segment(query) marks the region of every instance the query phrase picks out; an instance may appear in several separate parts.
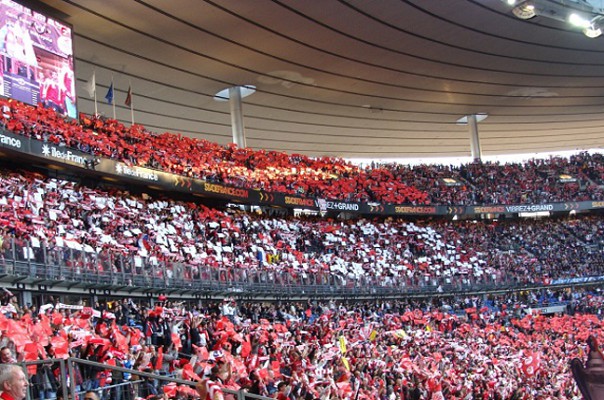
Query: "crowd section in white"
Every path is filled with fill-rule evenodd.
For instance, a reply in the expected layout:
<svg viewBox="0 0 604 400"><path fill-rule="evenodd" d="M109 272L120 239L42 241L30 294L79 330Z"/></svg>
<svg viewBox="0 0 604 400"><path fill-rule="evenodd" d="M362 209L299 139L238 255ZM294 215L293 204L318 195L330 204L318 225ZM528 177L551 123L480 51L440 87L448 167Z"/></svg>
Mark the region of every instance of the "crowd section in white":
<svg viewBox="0 0 604 400"><path fill-rule="evenodd" d="M23 242L25 256L32 258L40 247L70 249L89 253L88 264L73 267L94 270L106 268L99 255L107 252L131 256L135 269L162 264L169 268L156 270L164 278L197 279L202 268L221 269L246 275L253 271L276 271L303 278L312 275L328 275L343 284L350 282L359 284L378 283L383 286L410 286L511 281L515 283L545 283L554 278L587 276L602 273L604 263L602 237L604 222L599 215L565 219L482 221L406 221L398 219L361 219L344 221L318 218L299 219L269 216L232 210L221 211L199 204L152 198L148 195L137 196L124 191L93 189L77 185L72 182L46 178L36 174L1 171L0 176L0 203L1 231L5 239L14 238Z"/></svg>

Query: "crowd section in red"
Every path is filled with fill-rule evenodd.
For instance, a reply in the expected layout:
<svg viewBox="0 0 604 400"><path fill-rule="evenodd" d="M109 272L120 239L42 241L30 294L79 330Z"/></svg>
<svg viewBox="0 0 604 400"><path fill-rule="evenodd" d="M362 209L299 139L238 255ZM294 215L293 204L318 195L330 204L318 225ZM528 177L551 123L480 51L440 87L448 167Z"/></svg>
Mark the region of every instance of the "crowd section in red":
<svg viewBox="0 0 604 400"><path fill-rule="evenodd" d="M14 300L3 307L0 322L2 341L19 361L32 361L40 358L73 356L110 365L125 366L136 370L166 374L193 381L199 380L217 363L227 361L229 372L223 378L226 388L285 399L430 399L484 399L545 400L581 398L569 369L571 358L586 359L586 341L589 335L602 337L604 330L601 315L604 298L598 293L565 290L560 292L541 293L546 297L569 302L569 313L547 316L527 312L526 305L536 300L535 294L492 297L487 301L472 297L434 301L430 303L388 301L350 304L323 303L239 304L227 299L220 304L187 305L164 302L143 306L127 300L96 304L94 308L55 302L39 307L21 307ZM132 377L103 370L76 366L74 379L78 389L93 389L102 392L105 386L128 381ZM194 398L194 393L189 387L157 386L136 388L143 398ZM106 389L112 399L133 398L114 389ZM33 366L28 369L37 385L42 368ZM286 397L277 397L278 382L287 382Z"/></svg>
<svg viewBox="0 0 604 400"><path fill-rule="evenodd" d="M397 219L360 219L344 221L320 218L271 217L232 209L222 210L209 208L201 204L136 195L115 189L92 189L67 181L47 178L36 173L0 171L0 233L2 237L4 263L11 258L38 260L42 254L64 260L63 253L79 253L87 256L72 259L70 274L91 271L149 273L154 270L155 277L169 282L173 279L195 280L206 277L212 270L225 272L223 280L254 280L260 271L269 271L274 278L290 277L292 283L329 282L341 285L403 287L473 284L548 284L554 279L604 275L603 241L604 219L599 215L560 219L522 219L494 221L408 221Z"/></svg>
<svg viewBox="0 0 604 400"><path fill-rule="evenodd" d="M341 159L332 157L311 158L301 155L245 148L239 148L233 144L226 146L173 133L154 134L139 125L127 127L115 120L84 116L78 121L67 119L54 111L40 106L36 108L11 100L0 100L3 111L0 122L8 131L76 149L98 156L124 161L132 165L151 168L231 186L334 200L391 204L507 204L540 203L604 199L604 193L600 185L604 179L604 161L601 155L578 154L569 158L555 157L545 160L535 160L525 164L473 163L459 167L424 165L413 167L396 164L374 165L362 168Z"/></svg>

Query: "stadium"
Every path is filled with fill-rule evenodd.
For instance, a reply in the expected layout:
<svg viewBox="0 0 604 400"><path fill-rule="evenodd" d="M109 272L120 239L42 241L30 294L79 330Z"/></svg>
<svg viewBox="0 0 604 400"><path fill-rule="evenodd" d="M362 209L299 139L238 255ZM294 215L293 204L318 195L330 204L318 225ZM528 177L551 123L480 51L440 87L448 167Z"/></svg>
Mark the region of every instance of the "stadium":
<svg viewBox="0 0 604 400"><path fill-rule="evenodd" d="M2 399L271 399L515 399L603 399L604 363L597 341L603 337L604 231L604 180L601 29L604 5L595 0L336 1L314 2L260 1L204 2L1 0L0 193L0 385ZM16 384L17 370L28 383Z"/></svg>

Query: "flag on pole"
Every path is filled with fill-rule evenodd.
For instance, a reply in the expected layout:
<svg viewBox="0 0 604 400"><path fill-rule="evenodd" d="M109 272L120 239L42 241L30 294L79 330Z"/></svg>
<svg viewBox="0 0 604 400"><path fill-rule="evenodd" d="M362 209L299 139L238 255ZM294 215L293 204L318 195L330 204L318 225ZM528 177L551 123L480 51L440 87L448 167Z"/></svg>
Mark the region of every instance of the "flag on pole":
<svg viewBox="0 0 604 400"><path fill-rule="evenodd" d="M89 95L92 99L95 95L96 91L96 84L95 71L93 71L93 73L85 85L84 88Z"/></svg>
<svg viewBox="0 0 604 400"><path fill-rule="evenodd" d="M131 106L132 102L132 93L131 86L129 86L129 87L126 98L124 102L125 105L127 106Z"/></svg>
<svg viewBox="0 0 604 400"><path fill-rule="evenodd" d="M134 112L132 98L132 86L130 82L126 98L124 103L129 107L130 107L131 117L131 124L134 125Z"/></svg>
<svg viewBox="0 0 604 400"><path fill-rule="evenodd" d="M113 82L113 80L108 90L106 95L105 96L106 101L107 99L108 104L113 104L114 93Z"/></svg>

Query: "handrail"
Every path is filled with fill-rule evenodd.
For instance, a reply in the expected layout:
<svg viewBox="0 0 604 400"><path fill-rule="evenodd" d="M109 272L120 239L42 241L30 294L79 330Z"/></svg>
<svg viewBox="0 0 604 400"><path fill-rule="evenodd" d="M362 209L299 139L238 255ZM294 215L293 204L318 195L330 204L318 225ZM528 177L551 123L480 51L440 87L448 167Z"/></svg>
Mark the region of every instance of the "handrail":
<svg viewBox="0 0 604 400"><path fill-rule="evenodd" d="M91 253L69 248L39 246L33 248L30 242L11 239L11 244L0 253L0 275L11 277L14 281L26 279L49 286L57 286L69 282L94 287L121 288L132 291L140 289L148 292L166 291L196 295L221 295L239 297L261 298L265 296L282 298L293 297L409 297L442 296L464 293L478 293L515 290L539 287L563 287L604 282L604 266L600 266L600 274L591 276L544 281L542 277L528 277L523 281L518 281L505 275L501 277L485 276L478 278L471 275L448 277L430 277L426 280L382 282L378 277L364 276L358 279L351 279L326 273L303 275L293 275L284 270L270 269L245 270L225 266L218 268L196 265L197 275L192 274L192 266L185 263L151 263L142 257L126 256L109 252Z"/></svg>
<svg viewBox="0 0 604 400"><path fill-rule="evenodd" d="M181 385L194 386L198 383L197 382L188 380L180 379L142 371L129 369L123 367L113 366L88 360L70 357L67 361L70 376L74 376L74 363L77 363L94 367L104 370L108 370L121 372L168 382L173 382ZM243 400L249 397L250 398L262 400L272 400L270 398L247 393L242 389L236 391L230 389L224 388L221 390L225 393L234 395L239 400ZM75 381L71 378L70 383L70 389L72 394L76 393ZM101 389L105 389L109 387L104 387Z"/></svg>
<svg viewBox="0 0 604 400"><path fill-rule="evenodd" d="M66 368L64 359L50 358L52 359L38 360L34 360L22 362L18 363L23 369L26 376L28 375L27 366L32 365L39 365L59 363L61 377L66 377ZM62 386L62 391L63 399L67 399L68 392L66 386ZM30 400L30 394L29 389L26 394L26 399Z"/></svg>
<svg viewBox="0 0 604 400"><path fill-rule="evenodd" d="M33 365L39 365L59 363L60 369L60 377L57 381L65 383L69 382L69 387L66 385L61 385L62 389L62 395L64 399L78 399L78 392L76 388L76 380L67 378L76 376L74 368L74 364L79 364L89 366L101 370L115 371L166 382L189 386L194 386L199 382L181 379L168 376L111 365L78 358L71 357L66 359L59 359L55 358L51 359L27 361L18 363L24 370L27 377L27 367ZM248 398L262 400L270 400L271 398L248 393L243 389L235 390L223 388L224 393L233 395L238 400L244 400ZM98 388L98 390L106 390L126 384L131 385L142 381L129 381L121 384L111 385L106 385ZM26 396L27 400L31 400L31 395L28 389Z"/></svg>

